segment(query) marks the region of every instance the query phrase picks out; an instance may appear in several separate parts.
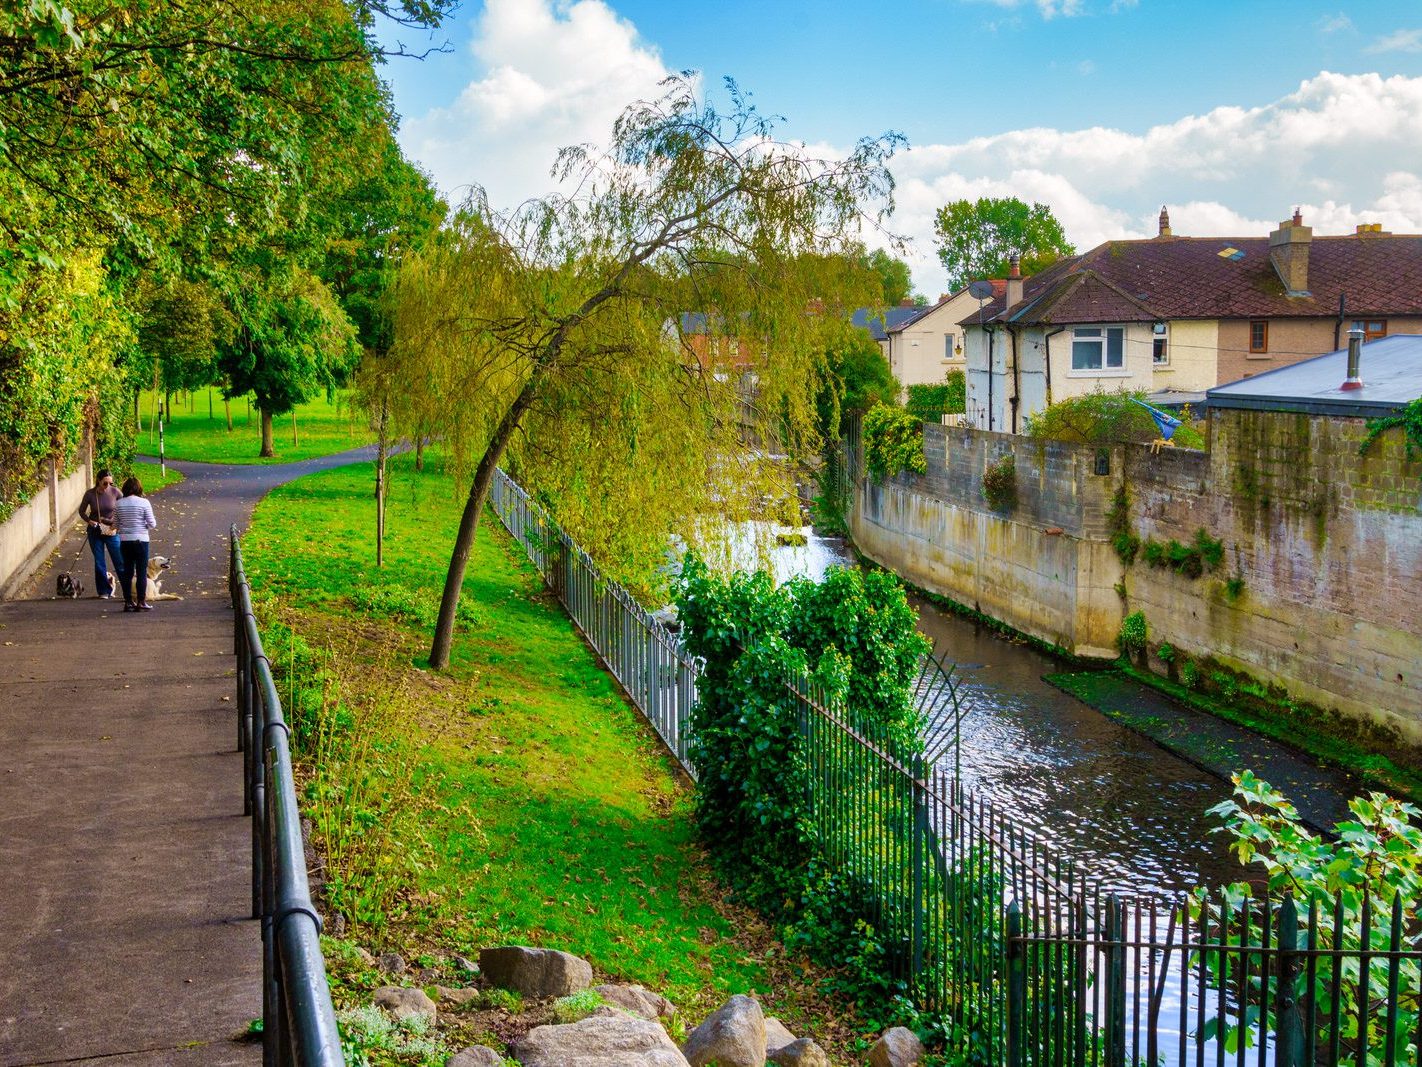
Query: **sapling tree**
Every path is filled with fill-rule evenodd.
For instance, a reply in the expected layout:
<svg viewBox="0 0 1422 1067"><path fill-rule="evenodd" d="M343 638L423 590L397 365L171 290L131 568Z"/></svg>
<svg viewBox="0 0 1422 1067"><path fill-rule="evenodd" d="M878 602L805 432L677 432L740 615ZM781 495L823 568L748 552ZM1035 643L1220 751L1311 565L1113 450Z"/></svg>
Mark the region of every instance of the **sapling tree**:
<svg viewBox="0 0 1422 1067"><path fill-rule="evenodd" d="M854 238L888 208L893 185L886 164L898 138L865 139L841 160L810 159L801 148L775 140L773 124L729 81L729 108L700 98L692 76L669 78L658 99L631 104L617 120L606 152L577 146L561 151L553 174L572 193L530 201L511 213L498 213L479 195L470 200L436 239L404 260L390 295L395 337L389 358L400 388L389 397L396 422L440 437L456 473L469 479L468 496L450 561L430 656L433 667L446 667L469 552L496 469L506 456L586 546L613 559L632 553L651 563L674 515L731 507L759 492L766 461L742 446L749 439L791 450L817 445L815 396L824 361L826 326L874 297L879 281L850 251Z"/></svg>

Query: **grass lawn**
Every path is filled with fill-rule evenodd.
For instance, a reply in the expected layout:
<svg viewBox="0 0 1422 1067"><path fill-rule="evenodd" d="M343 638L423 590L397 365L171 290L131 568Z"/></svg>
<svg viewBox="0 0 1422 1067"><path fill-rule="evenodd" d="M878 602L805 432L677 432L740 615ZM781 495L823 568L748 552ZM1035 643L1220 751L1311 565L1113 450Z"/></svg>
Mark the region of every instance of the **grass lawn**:
<svg viewBox="0 0 1422 1067"><path fill-rule="evenodd" d="M164 472L159 464L136 461L130 464L129 474L137 477L143 486L145 494L150 494L165 487L183 481L183 474L170 466ZM120 486L125 478L121 477L117 481Z"/></svg>
<svg viewBox="0 0 1422 1067"><path fill-rule="evenodd" d="M469 603L448 674L423 671L430 627L415 620L434 611L464 495L430 466L418 476L408 456L393 459L385 568L374 569L371 465L356 465L304 478L273 492L258 508L243 547L263 621L284 620L312 646L329 644L343 699L387 701L401 710L402 733L418 750L419 815L388 839L418 873L384 922L359 924L351 936L373 951L454 951L472 955L480 947L521 942L571 951L592 961L599 979L638 982L669 996L692 1026L733 993L754 991L800 1035L812 1035L833 1054L851 1048L856 1036L842 1005L819 996L804 960L790 960L756 915L727 903L693 838L690 791L517 549L487 512L470 561L463 593ZM387 833L396 813L361 815L374 833ZM278 626L267 651L281 666L285 636Z"/></svg>
<svg viewBox="0 0 1422 1067"><path fill-rule="evenodd" d="M364 414L352 408L345 392L338 392L332 402L321 396L295 410L296 440L293 444L293 418L290 414L275 417L273 426L274 458L260 459L260 413L251 405L250 396L231 400L232 430L228 431L221 392L213 386L193 392L192 397L174 396L172 413L164 426L165 455L167 459L220 463L282 463L293 462L360 447L372 440ZM156 456L158 448L157 431L149 428L157 399L151 389L140 393L139 410L142 427L135 437L138 452Z"/></svg>

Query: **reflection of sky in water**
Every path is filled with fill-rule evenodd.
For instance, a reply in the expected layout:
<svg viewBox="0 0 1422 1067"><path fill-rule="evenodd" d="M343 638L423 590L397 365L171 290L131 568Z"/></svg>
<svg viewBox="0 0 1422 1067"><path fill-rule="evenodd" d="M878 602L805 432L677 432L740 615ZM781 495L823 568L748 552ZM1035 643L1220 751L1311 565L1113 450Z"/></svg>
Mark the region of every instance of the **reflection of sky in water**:
<svg viewBox="0 0 1422 1067"><path fill-rule="evenodd" d="M943 613L917 600L921 631L934 642L934 654L957 663L972 708L963 719L961 759L965 785L982 793L1017 824L1076 859L1079 869L1093 872L1108 887L1172 890L1241 879L1246 870L1229 856L1206 810L1230 795L1228 783L1176 757L1153 742L1042 681L1040 676L1063 669L1058 662L1030 647L1009 642L963 618ZM766 523L739 523L718 562L755 570L767 557L778 583L798 573L818 580L828 566L853 564L852 554L842 542L818 538L809 527L789 528ZM799 547L774 546L776 532L803 532L809 543ZM952 768L953 750L945 739L929 737L930 748L945 748L939 766Z"/></svg>

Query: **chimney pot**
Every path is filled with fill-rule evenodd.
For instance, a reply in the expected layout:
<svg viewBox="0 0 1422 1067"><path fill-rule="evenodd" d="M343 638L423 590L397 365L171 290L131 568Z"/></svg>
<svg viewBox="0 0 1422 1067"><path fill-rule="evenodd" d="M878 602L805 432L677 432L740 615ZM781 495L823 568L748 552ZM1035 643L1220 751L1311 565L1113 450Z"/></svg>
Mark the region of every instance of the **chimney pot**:
<svg viewBox="0 0 1422 1067"><path fill-rule="evenodd" d="M1172 235L1171 225L1166 205L1162 205L1158 220L1159 224L1158 236L1167 237Z"/></svg>
<svg viewBox="0 0 1422 1067"><path fill-rule="evenodd" d="M915 303L912 297L905 297L901 299L899 306L906 308L915 306Z"/></svg>
<svg viewBox="0 0 1422 1067"><path fill-rule="evenodd" d="M1300 208L1296 207L1292 217L1292 224L1295 226L1302 226L1302 220Z"/></svg>
<svg viewBox="0 0 1422 1067"><path fill-rule="evenodd" d="M1020 264L1020 258L1016 255L1009 257L1009 266L1008 277L1014 279L1021 277Z"/></svg>
<svg viewBox="0 0 1422 1067"><path fill-rule="evenodd" d="M1364 384L1360 375L1361 348L1363 343L1364 330L1355 324L1349 331L1348 337L1347 360L1347 376L1340 389L1346 391L1361 389Z"/></svg>

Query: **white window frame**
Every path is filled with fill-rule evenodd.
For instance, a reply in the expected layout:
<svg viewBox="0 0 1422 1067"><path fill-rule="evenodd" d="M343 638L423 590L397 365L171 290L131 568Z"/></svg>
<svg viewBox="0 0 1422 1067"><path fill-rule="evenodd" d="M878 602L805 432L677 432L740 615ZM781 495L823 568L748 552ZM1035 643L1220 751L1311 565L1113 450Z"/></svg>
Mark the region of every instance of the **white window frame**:
<svg viewBox="0 0 1422 1067"><path fill-rule="evenodd" d="M957 358L955 354L955 333L948 332L944 334L945 342L945 350L944 361L946 362L955 360Z"/></svg>
<svg viewBox="0 0 1422 1067"><path fill-rule="evenodd" d="M1117 325L1102 325L1077 327L1073 329L1070 353L1070 376L1117 376L1129 374L1125 365L1125 353L1126 327ZM1094 346L1096 352L1095 361L1078 365L1078 349L1079 345L1083 350ZM1116 354L1117 362L1111 363L1111 342L1113 332L1117 337Z"/></svg>
<svg viewBox="0 0 1422 1067"><path fill-rule="evenodd" d="M1152 365L1157 368L1170 366L1169 328L1167 323L1159 322L1152 325Z"/></svg>

